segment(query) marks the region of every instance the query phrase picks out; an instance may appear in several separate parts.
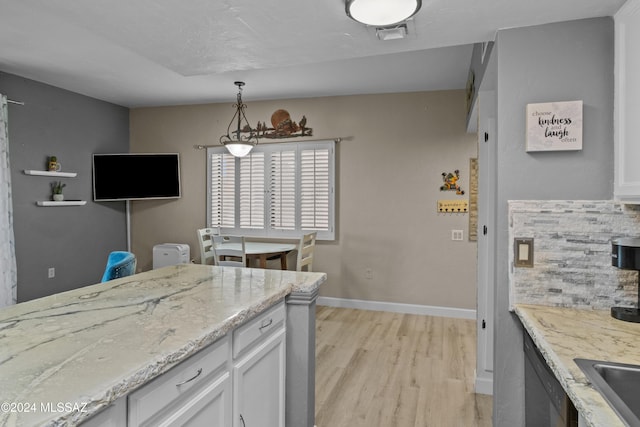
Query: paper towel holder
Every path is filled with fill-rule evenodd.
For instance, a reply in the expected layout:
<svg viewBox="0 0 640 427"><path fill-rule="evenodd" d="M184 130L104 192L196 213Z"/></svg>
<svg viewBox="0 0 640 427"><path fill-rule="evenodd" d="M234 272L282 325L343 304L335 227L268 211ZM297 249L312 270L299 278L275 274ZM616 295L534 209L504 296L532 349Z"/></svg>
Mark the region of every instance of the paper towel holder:
<svg viewBox="0 0 640 427"><path fill-rule="evenodd" d="M638 304L636 308L624 307L615 306L611 308L611 316L617 319L629 322L640 323L640 238L620 238L612 240L612 250L611 255L612 265L618 268L638 271Z"/></svg>

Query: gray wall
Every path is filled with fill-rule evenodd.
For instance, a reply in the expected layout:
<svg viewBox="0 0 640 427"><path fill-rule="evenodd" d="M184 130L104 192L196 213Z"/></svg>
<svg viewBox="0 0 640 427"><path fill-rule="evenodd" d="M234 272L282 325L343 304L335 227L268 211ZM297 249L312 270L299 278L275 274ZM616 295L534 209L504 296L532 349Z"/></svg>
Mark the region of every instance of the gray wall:
<svg viewBox="0 0 640 427"><path fill-rule="evenodd" d="M521 328L515 316L508 311L508 251L513 250L508 238L507 201L516 199L565 200L586 200L611 199L613 194L613 73L614 31L612 18L599 18L499 31L493 53L497 54L498 170L497 198L496 202L498 233L495 257L497 261L495 315L494 414L495 425L509 427L523 425L524 390ZM554 152L529 154L525 150L525 106L531 103L572 100L584 100L583 150L576 152Z"/></svg>
<svg viewBox="0 0 640 427"><path fill-rule="evenodd" d="M18 301L20 302L100 282L108 254L111 250L126 250L125 202L92 203L91 155L98 152L129 152L129 113L128 109L10 74L0 73L0 91L11 99L25 102L24 106L9 104L9 133L18 283ZM77 178L62 178L67 185L64 191L66 198L88 200L87 205L78 207L37 207L35 201L50 200L50 184L54 178L24 175L23 170L28 169L44 170L48 155L56 155L64 171L77 172ZM48 280L47 272L49 267L55 267L56 277Z"/></svg>

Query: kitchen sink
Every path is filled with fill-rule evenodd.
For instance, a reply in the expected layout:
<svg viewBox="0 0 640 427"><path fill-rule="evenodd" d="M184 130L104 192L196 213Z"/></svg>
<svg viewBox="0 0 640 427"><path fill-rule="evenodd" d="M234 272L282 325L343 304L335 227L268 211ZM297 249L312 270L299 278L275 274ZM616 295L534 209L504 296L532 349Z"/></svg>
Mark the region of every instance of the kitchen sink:
<svg viewBox="0 0 640 427"><path fill-rule="evenodd" d="M603 361L576 358L574 361L580 367L596 390L598 390L610 405L629 426L633 427L640 426L640 365L633 365Z"/></svg>

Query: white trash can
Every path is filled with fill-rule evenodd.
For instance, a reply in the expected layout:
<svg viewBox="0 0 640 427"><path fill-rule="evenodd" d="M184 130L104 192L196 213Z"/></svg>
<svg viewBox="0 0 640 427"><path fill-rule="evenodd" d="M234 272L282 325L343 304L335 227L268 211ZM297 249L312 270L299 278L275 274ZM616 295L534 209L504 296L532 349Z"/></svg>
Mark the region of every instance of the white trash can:
<svg viewBox="0 0 640 427"><path fill-rule="evenodd" d="M159 268L172 265L183 264L188 264L190 261L190 247L186 244L165 243L156 245L153 248L153 269Z"/></svg>

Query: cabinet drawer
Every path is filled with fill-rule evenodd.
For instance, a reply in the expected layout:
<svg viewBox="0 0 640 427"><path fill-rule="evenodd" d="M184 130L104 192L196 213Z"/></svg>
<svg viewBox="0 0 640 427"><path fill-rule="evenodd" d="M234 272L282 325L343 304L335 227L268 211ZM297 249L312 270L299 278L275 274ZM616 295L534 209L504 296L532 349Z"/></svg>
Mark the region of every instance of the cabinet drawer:
<svg viewBox="0 0 640 427"><path fill-rule="evenodd" d="M238 328L233 333L233 357L235 358L242 353L248 350L262 339L267 337L273 331L284 326L286 314L285 303L281 302L265 312L257 316Z"/></svg>
<svg viewBox="0 0 640 427"><path fill-rule="evenodd" d="M191 396L207 385L216 380L217 376L227 371L227 363L229 355L229 338L226 336L182 362L165 373L130 394L128 398L129 407L128 416L128 426L132 427L146 425L153 418L164 412L173 410L173 403L178 404Z"/></svg>

